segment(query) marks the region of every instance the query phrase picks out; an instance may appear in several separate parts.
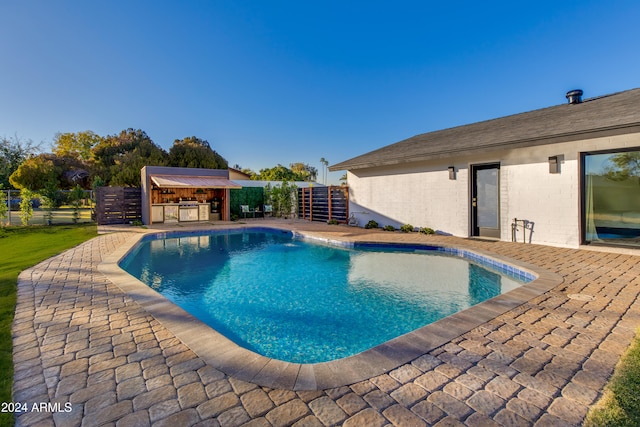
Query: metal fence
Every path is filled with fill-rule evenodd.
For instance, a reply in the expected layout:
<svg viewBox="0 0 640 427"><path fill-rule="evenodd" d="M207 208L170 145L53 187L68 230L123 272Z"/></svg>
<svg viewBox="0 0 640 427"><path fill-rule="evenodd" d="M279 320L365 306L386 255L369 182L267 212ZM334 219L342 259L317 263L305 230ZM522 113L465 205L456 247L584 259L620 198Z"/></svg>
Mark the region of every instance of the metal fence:
<svg viewBox="0 0 640 427"><path fill-rule="evenodd" d="M51 209L47 209L43 204L39 196L32 198L31 202L33 210L33 215L27 224L32 225L61 224L66 224L76 222L92 222L93 200L93 191L89 190L85 190L85 198L81 200L81 205L78 212L78 217L74 216L74 208L67 205ZM20 214L20 204L22 200L20 190L0 190L4 193L7 209L6 218L2 220L6 225L17 226L22 225ZM59 190L65 201L66 196L72 190Z"/></svg>

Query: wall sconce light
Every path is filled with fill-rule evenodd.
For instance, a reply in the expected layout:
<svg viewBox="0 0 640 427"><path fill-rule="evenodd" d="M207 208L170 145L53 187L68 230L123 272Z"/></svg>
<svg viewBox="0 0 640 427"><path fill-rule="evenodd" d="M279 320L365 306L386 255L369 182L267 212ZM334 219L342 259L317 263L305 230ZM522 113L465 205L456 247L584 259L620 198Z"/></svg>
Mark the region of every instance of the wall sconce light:
<svg viewBox="0 0 640 427"><path fill-rule="evenodd" d="M455 171L455 167L453 166L449 166L448 169L449 175L449 179L451 180L455 180L456 178Z"/></svg>
<svg viewBox="0 0 640 427"><path fill-rule="evenodd" d="M562 159L563 161L563 156L553 156L548 158L549 166L549 173L552 174L556 174L560 173L560 166Z"/></svg>

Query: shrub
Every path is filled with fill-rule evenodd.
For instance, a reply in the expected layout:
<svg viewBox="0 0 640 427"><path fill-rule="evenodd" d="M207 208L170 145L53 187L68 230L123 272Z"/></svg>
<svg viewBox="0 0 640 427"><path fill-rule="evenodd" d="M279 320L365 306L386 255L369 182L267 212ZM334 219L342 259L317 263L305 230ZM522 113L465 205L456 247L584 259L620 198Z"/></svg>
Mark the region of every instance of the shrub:
<svg viewBox="0 0 640 427"><path fill-rule="evenodd" d="M0 183L0 228L3 227L8 216L7 198L6 195L5 190L1 189L2 185Z"/></svg>
<svg viewBox="0 0 640 427"><path fill-rule="evenodd" d="M330 225L339 225L338 220L334 219L332 219L327 222Z"/></svg>
<svg viewBox="0 0 640 427"><path fill-rule="evenodd" d="M379 227L378 223L374 220L370 220L365 226L365 229L372 229L377 228Z"/></svg>
<svg viewBox="0 0 640 427"><path fill-rule="evenodd" d="M391 225L387 225L383 227L383 230L386 231L393 231L397 230Z"/></svg>
<svg viewBox="0 0 640 427"><path fill-rule="evenodd" d="M33 215L33 205L31 200L34 196L34 193L24 187L21 191L20 213L19 216L23 226L29 225L28 224L31 219Z"/></svg>
<svg viewBox="0 0 640 427"><path fill-rule="evenodd" d="M297 186L292 182L284 181L278 186L273 186L267 185L264 189L264 196L265 202L267 202L273 206L274 216L282 218L294 217L295 208L297 205Z"/></svg>
<svg viewBox="0 0 640 427"><path fill-rule="evenodd" d="M265 190L261 187L245 187L241 189L230 189L230 213L235 214L239 217L241 216L240 205L247 205L251 208L259 207L261 208L265 203L268 204L265 200Z"/></svg>
<svg viewBox="0 0 640 427"><path fill-rule="evenodd" d="M70 192L69 196L73 209L73 222L76 223L78 222L80 215L80 209L82 200L85 196L84 191L79 185L76 185L74 189ZM141 221L139 225L142 225Z"/></svg>
<svg viewBox="0 0 640 427"><path fill-rule="evenodd" d="M435 232L432 228L426 227L422 227L424 228L420 228L420 233L425 234L435 234Z"/></svg>
<svg viewBox="0 0 640 427"><path fill-rule="evenodd" d="M411 224L405 224L400 227L400 231L406 233L413 232L414 228Z"/></svg>
<svg viewBox="0 0 640 427"><path fill-rule="evenodd" d="M45 183L45 187L41 190L39 194L42 201L42 205L45 209L45 219L47 220L47 224L51 226L53 219L53 210L60 206L61 200L61 194L58 188L58 184L56 180L50 180Z"/></svg>

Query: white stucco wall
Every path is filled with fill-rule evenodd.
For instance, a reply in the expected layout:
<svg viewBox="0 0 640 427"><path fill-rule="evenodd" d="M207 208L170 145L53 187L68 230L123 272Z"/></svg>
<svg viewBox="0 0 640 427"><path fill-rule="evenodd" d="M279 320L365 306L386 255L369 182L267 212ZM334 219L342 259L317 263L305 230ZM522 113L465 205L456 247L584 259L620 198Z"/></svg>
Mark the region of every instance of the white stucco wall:
<svg viewBox="0 0 640 427"><path fill-rule="evenodd" d="M350 212L354 213L363 227L370 219L374 219L382 226L390 224L396 227L408 223L418 227L430 227L441 232L463 237L470 236L470 180L469 173L470 165L488 163L500 163L500 203L501 239L507 241L512 240L511 225L514 218L523 219L533 222L533 234L526 233L526 239L534 243L576 247L580 245L580 153L615 149L640 148L640 133L593 139L513 150L461 158L357 170L348 172L348 183L350 190ZM550 174L548 160L552 156L563 156L559 174ZM456 166L456 180L449 180L447 166ZM518 241L522 241L522 232L517 235Z"/></svg>
<svg viewBox="0 0 640 427"><path fill-rule="evenodd" d="M363 226L371 219L377 221L380 226L391 225L397 227L408 223L418 227L430 227L449 234L462 235L468 231L468 206L467 202L468 180L466 165L456 173L457 180L449 180L447 165L416 164L409 167L390 167L348 173L349 195L350 204L349 212L355 214L359 221L359 225Z"/></svg>
<svg viewBox="0 0 640 427"><path fill-rule="evenodd" d="M543 243L574 247L579 245L579 218L580 213L578 156L576 151L571 156L567 151L569 147L543 146L506 153L501 164L500 194L501 200L501 240L512 240L511 225L515 218L533 222L533 233L525 232L524 237L521 229L516 231L516 240L520 242L524 240L534 243ZM549 173L548 158L557 155L565 156L560 165L560 173L556 174Z"/></svg>

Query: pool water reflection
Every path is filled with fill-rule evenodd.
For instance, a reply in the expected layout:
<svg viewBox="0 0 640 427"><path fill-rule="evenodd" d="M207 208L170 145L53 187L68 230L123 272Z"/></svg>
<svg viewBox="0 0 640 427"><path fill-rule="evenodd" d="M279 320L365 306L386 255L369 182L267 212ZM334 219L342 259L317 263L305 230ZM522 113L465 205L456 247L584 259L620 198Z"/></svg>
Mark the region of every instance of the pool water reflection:
<svg viewBox="0 0 640 427"><path fill-rule="evenodd" d="M242 231L238 230L196 235L178 235L155 239L144 239L120 264L122 268L239 345L268 357L296 363L313 363L338 359L358 353L520 286L522 282L464 259L429 250L389 248L343 248L294 238L291 233L264 229Z"/></svg>

